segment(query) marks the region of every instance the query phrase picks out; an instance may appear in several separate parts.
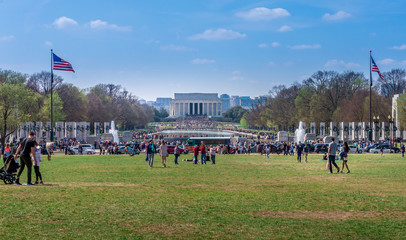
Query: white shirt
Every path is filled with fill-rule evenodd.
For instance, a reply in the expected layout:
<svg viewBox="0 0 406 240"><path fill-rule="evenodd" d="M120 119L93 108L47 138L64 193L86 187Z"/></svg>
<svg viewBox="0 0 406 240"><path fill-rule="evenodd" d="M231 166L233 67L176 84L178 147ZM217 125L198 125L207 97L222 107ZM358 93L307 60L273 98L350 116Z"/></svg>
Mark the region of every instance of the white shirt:
<svg viewBox="0 0 406 240"><path fill-rule="evenodd" d="M41 158L41 149L35 149L35 153L36 159L37 160L36 164L33 165L35 166L40 166Z"/></svg>

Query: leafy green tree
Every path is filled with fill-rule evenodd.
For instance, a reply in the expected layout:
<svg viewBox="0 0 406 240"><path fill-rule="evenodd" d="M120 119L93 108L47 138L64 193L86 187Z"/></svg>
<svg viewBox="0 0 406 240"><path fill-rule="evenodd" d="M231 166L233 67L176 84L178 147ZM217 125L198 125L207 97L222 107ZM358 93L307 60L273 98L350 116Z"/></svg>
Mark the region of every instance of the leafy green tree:
<svg viewBox="0 0 406 240"><path fill-rule="evenodd" d="M223 112L223 116L227 118L231 118L233 122L240 122L240 121L243 116L248 110L245 109L240 106L236 106L229 109L224 113Z"/></svg>
<svg viewBox="0 0 406 240"><path fill-rule="evenodd" d="M72 84L62 84L56 91L63 103L63 108L62 106L64 116L66 121L83 121L87 120L87 112L88 100L84 92Z"/></svg>
<svg viewBox="0 0 406 240"><path fill-rule="evenodd" d="M32 112L37 110L36 103L41 96L28 88L24 83L27 77L27 76L17 72L7 71L0 71L0 129L1 143L4 145L6 138L17 130L23 122L31 120Z"/></svg>
<svg viewBox="0 0 406 240"><path fill-rule="evenodd" d="M60 97L59 96L58 92L54 92L53 95L53 120L54 122L61 121L65 120L65 116L63 110L63 103ZM43 106L42 107L40 112L41 118L40 120L44 122L52 120L51 119L51 97L48 93L45 97Z"/></svg>

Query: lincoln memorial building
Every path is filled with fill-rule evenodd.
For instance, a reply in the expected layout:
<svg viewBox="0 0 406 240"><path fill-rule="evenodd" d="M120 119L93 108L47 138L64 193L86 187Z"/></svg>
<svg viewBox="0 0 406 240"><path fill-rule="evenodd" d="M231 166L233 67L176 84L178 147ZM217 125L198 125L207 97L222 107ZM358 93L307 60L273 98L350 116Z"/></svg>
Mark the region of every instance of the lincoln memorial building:
<svg viewBox="0 0 406 240"><path fill-rule="evenodd" d="M222 102L217 93L174 93L175 98L170 101L170 116L173 117L191 116L196 115L221 116L222 112Z"/></svg>

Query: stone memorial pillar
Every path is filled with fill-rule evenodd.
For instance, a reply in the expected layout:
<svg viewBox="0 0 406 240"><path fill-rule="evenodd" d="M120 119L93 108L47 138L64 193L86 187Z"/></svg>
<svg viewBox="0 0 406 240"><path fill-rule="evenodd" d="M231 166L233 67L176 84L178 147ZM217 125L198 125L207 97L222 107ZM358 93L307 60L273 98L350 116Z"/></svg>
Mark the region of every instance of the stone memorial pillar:
<svg viewBox="0 0 406 240"><path fill-rule="evenodd" d="M310 125L310 133L315 134L316 132L316 123L315 122L311 122Z"/></svg>
<svg viewBox="0 0 406 240"><path fill-rule="evenodd" d="M335 137L337 136L339 131L338 130L337 123L335 122L330 122L330 136L335 136Z"/></svg>
<svg viewBox="0 0 406 240"><path fill-rule="evenodd" d="M349 129L348 124L347 122L340 122L339 127L340 137L340 141L346 141L348 138Z"/></svg>
<svg viewBox="0 0 406 240"><path fill-rule="evenodd" d="M100 134L100 123L99 122L95 122L94 125L94 136L99 136Z"/></svg>
<svg viewBox="0 0 406 240"><path fill-rule="evenodd" d="M43 123L41 122L36 122L35 125L35 134L37 138L37 139L41 139L42 138L43 128Z"/></svg>
<svg viewBox="0 0 406 240"><path fill-rule="evenodd" d="M55 132L56 140L60 140L64 138L64 123L62 122L56 122L55 125Z"/></svg>
<svg viewBox="0 0 406 240"><path fill-rule="evenodd" d="M385 140L390 137L390 131L389 126L387 122L382 122L381 125L381 133L382 131L381 139L384 140Z"/></svg>
<svg viewBox="0 0 406 240"><path fill-rule="evenodd" d="M326 126L324 122L320 122L320 138L324 138L325 136L326 130Z"/></svg>
<svg viewBox="0 0 406 240"><path fill-rule="evenodd" d="M90 122L85 122L85 127L84 138L87 143L87 139L90 135Z"/></svg>
<svg viewBox="0 0 406 240"><path fill-rule="evenodd" d="M110 122L104 122L104 133L109 133L110 127Z"/></svg>
<svg viewBox="0 0 406 240"><path fill-rule="evenodd" d="M380 124L378 123L373 122L373 132L372 130L373 134L372 139L374 141L378 141L380 136L379 137Z"/></svg>
<svg viewBox="0 0 406 240"><path fill-rule="evenodd" d="M51 122L46 122L45 128L46 134L45 138L48 143L50 140L51 126Z"/></svg>
<svg viewBox="0 0 406 240"><path fill-rule="evenodd" d="M349 125L350 134L349 135L349 139L353 141L356 140L356 133L355 129L357 125L355 122L350 122Z"/></svg>

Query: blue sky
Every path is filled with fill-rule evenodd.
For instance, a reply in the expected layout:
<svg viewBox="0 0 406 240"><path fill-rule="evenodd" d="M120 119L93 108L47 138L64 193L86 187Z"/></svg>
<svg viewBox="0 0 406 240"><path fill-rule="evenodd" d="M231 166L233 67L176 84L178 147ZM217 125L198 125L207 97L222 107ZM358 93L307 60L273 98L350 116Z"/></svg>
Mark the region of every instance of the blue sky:
<svg viewBox="0 0 406 240"><path fill-rule="evenodd" d="M388 71L394 68L406 68L406 1L342 0L333 1L311 0L258 1L208 0L122 0L118 1L36 0L0 0L0 68L31 74L50 69L50 49L73 65L77 73L57 72L67 82L86 89L99 83L112 83L121 85L140 98L153 101L157 97L173 97L173 92L214 92L255 97L266 94L273 86L301 81L318 70L355 71L369 75L369 50L373 50L373 56L381 71Z"/></svg>

